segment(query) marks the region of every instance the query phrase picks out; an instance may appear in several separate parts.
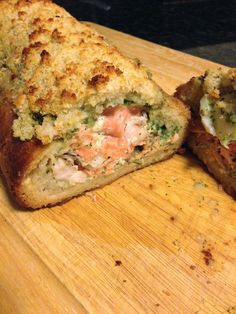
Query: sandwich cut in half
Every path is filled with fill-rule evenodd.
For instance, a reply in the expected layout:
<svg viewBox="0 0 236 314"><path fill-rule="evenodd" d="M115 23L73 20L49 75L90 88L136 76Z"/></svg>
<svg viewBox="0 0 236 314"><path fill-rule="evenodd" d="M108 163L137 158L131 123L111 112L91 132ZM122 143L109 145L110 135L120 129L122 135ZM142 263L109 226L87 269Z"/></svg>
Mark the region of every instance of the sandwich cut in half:
<svg viewBox="0 0 236 314"><path fill-rule="evenodd" d="M87 191L108 183L125 174L169 157L179 148L185 137L190 113L182 102L164 93L152 80L149 73L138 61L126 58L91 27L79 22L63 9L49 1L21 0L0 1L0 166L10 191L17 202L23 207L38 208L58 203Z"/></svg>
<svg viewBox="0 0 236 314"><path fill-rule="evenodd" d="M225 190L235 198L236 196L236 69L219 69L217 70L210 70L206 72L204 76L192 78L189 82L177 88L175 95L191 107L192 113L192 121L190 127L190 132L188 138L188 145L198 157L202 160L209 170L222 185Z"/></svg>

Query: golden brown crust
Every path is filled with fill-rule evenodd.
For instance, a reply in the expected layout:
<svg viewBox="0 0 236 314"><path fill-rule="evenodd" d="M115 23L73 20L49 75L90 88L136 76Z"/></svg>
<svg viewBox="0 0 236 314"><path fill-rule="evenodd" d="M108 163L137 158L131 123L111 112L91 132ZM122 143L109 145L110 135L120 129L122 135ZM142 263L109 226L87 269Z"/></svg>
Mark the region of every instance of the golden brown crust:
<svg viewBox="0 0 236 314"><path fill-rule="evenodd" d="M236 199L236 174L235 176L236 169L234 169L228 164L227 166L227 161L223 160L222 156L219 153L219 148L221 145L216 137L209 135L202 127L202 131L201 135L190 131L188 138L188 145L191 149L206 166L209 171L221 184L224 190L234 198Z"/></svg>
<svg viewBox="0 0 236 314"><path fill-rule="evenodd" d="M55 137L65 138L72 128L67 114L71 109L90 112L96 107L97 112L101 112L103 107L110 103L117 104L133 97L142 105L147 103L151 106L159 104L167 98L163 92L150 77L147 70L138 62L124 56L91 27L77 21L62 8L48 1L39 0L35 1L23 1L12 0L8 1L0 1L0 85L3 92L8 95L8 101L12 103L16 116L13 127L14 135L22 140L36 138L44 144L52 142ZM52 132L45 133L32 115L38 112L50 120ZM50 118L57 117L60 122L58 123ZM64 127L60 125L63 119Z"/></svg>
<svg viewBox="0 0 236 314"><path fill-rule="evenodd" d="M17 139L12 136L12 122L14 118L14 114L11 107L11 104L5 102L0 108L0 122L1 120L0 129L0 162L1 170L7 182L9 188L14 197L21 203L21 196L18 191L23 181L25 176L29 170L29 166L35 157L35 155L40 153L44 149L42 144L36 140L25 141L23 142Z"/></svg>
<svg viewBox="0 0 236 314"><path fill-rule="evenodd" d="M194 108L198 108L199 107L200 99L201 99L203 95L202 84L201 79L197 78L192 78L190 81L177 87L176 91L174 95L176 97L182 101L189 107L194 111Z"/></svg>
<svg viewBox="0 0 236 314"><path fill-rule="evenodd" d="M123 56L117 49L106 42L103 37L90 27L78 22L63 9L48 1L42 0L14 0L0 1L0 153L0 166L14 197L22 206L36 208L59 202L90 189L111 182L122 175L160 160L165 159L176 151L184 139L189 118L189 111L182 102L165 94L150 78L146 70L138 63ZM35 185L31 180L33 175L43 158L49 156L61 138L66 139L66 131L74 128L68 123L65 128L62 119L68 113L74 114L74 108L81 110L80 114L87 108L96 107L98 113L103 112L97 106L103 104L106 100L123 99L131 94L135 95L138 105L163 106L168 117L178 123L181 127L178 140L174 144L159 148L144 160L142 165L128 164L118 169L111 175L97 177L93 180L68 189L62 189L54 177L53 182L57 189L54 194L50 192L50 181L48 191L36 177ZM36 121L33 112L43 114L50 118L49 129L54 126L53 117L61 114L58 129L63 129L62 134L58 133L54 136L42 134L45 130L45 126ZM71 117L69 114L67 118L69 122ZM74 117L78 118L78 111Z"/></svg>
<svg viewBox="0 0 236 314"><path fill-rule="evenodd" d="M205 76L193 78L185 84L180 85L176 90L175 96L187 104L191 108L193 115L192 123L190 125L190 131L187 140L188 145L191 149L206 166L209 171L222 185L225 191L235 198L236 198L236 166L235 162L236 154L235 152L231 153L230 149L223 147L217 137L213 136L206 131L201 123L199 111L200 101L204 94L208 94L214 99L218 99L222 91L231 91L236 90L236 69L220 69L216 70L212 70L206 71Z"/></svg>
<svg viewBox="0 0 236 314"><path fill-rule="evenodd" d="M19 109L26 105L33 111L41 111L45 113L57 113L69 107L89 104L90 98L96 95L96 102L99 102L99 98L110 93L112 88L114 94L125 94L133 90L147 98L150 104L156 102L157 94L162 92L152 80L148 78L147 71L134 61L126 58L114 47L107 43L103 37L90 27L77 21L63 9L52 3L44 0L32 1L22 1L13 0L0 2L0 35L1 39L0 45L7 59L7 70L2 71L2 86L7 90L14 92L13 105ZM11 75L15 76L14 81L9 84ZM24 95L24 102L16 101Z"/></svg>
<svg viewBox="0 0 236 314"><path fill-rule="evenodd" d="M176 97L174 97L170 96L165 93L165 98L168 103L169 107L170 107L176 111L177 114L177 111L180 119L183 123L187 123L188 126L188 123L191 118L191 113L188 107L189 106L186 106L184 102Z"/></svg>

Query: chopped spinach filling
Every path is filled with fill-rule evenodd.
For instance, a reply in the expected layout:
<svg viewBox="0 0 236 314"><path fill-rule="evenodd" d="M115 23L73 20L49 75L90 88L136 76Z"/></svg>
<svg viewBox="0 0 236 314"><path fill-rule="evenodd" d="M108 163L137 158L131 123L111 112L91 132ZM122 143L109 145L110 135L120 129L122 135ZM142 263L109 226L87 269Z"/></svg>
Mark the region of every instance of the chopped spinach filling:
<svg viewBox="0 0 236 314"><path fill-rule="evenodd" d="M157 135L160 137L160 140L165 141L166 141L172 137L179 131L179 127L175 124L167 123L164 122L159 120L160 121L150 121L149 123L149 127L152 134Z"/></svg>
<svg viewBox="0 0 236 314"><path fill-rule="evenodd" d="M70 129L66 134L66 138L67 140L72 138L74 134L78 129L79 128L72 128L74 129Z"/></svg>
<svg viewBox="0 0 236 314"><path fill-rule="evenodd" d="M129 99L124 99L124 105L126 106L130 106L128 105L134 104L134 101Z"/></svg>
<svg viewBox="0 0 236 314"><path fill-rule="evenodd" d="M92 128L94 125L96 121L94 117L93 116L89 116L87 117L84 119L83 119L82 123L86 125L90 128Z"/></svg>
<svg viewBox="0 0 236 314"><path fill-rule="evenodd" d="M232 114L231 116L230 114L230 121L234 124L236 124L236 114Z"/></svg>
<svg viewBox="0 0 236 314"><path fill-rule="evenodd" d="M218 138L222 145L228 148L229 142L236 140L236 101L235 103L236 95L235 91L228 93L223 93L220 99L214 99L209 95L207 94L202 97L200 101L200 111L201 121L206 131L214 136Z"/></svg>
<svg viewBox="0 0 236 314"><path fill-rule="evenodd" d="M88 109L87 107L86 114L87 116L82 121L83 124L90 128L92 128L96 122L97 118L98 118L98 114L95 109L96 108L89 107Z"/></svg>
<svg viewBox="0 0 236 314"><path fill-rule="evenodd" d="M177 122L175 122L171 120L159 110L154 108L154 109L151 108L148 113L149 117L148 127L150 131L153 135L159 136L161 141L167 141L177 133L179 132L180 128L180 127Z"/></svg>
<svg viewBox="0 0 236 314"><path fill-rule="evenodd" d="M162 109L164 107L152 107L146 104L143 109L143 110L147 116L148 120L147 125L149 132L155 136L159 136L161 142L165 142L172 138L175 134L179 132L180 128L179 124L175 121L171 120ZM86 113L87 115L81 122L89 128L93 128L96 122L99 115L95 108L86 108ZM31 116L34 121L39 125L43 125L46 117L49 117L53 122L58 118L57 115L51 114L44 114L40 112L33 112ZM66 139L71 138L78 129L77 126L66 132ZM133 100L126 98L123 105L132 107L133 104L137 103ZM138 146L134 149L136 153L140 153L143 149L143 146ZM236 123L236 115L232 115L230 118L233 123Z"/></svg>

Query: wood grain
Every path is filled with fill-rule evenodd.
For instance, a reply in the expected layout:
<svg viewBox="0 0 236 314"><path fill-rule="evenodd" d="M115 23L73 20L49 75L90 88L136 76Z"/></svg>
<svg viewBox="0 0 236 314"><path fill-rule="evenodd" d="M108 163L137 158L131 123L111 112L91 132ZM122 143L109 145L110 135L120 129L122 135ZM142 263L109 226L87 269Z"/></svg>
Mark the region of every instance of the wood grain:
<svg viewBox="0 0 236 314"><path fill-rule="evenodd" d="M236 206L232 198L225 194L214 180L194 157L188 154L183 156L177 155L173 158L128 175L103 188L74 199L64 205L32 212L19 210L10 201L2 183L0 189L0 313L226 313L229 308L236 305ZM96 25L97 29L118 46L128 56L137 57L153 71L155 80L168 92L172 93L177 85L187 80L192 76L202 74L206 68L214 68L218 65Z"/></svg>

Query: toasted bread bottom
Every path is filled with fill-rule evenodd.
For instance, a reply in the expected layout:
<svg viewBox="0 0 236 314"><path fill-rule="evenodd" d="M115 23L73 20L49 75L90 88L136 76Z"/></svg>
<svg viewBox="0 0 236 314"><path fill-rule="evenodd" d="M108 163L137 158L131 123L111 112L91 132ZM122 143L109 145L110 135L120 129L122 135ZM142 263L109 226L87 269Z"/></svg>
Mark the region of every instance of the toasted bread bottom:
<svg viewBox="0 0 236 314"><path fill-rule="evenodd" d="M100 175L93 179L89 181L64 188L59 186L56 190L54 186L54 188L44 189L39 176L38 179L38 184L36 184L37 181L35 177L33 183L29 176L19 184L14 192L16 198L18 203L24 207L32 208L36 208L45 207L48 205L54 205L69 199L75 196L80 195L85 192L107 184L126 174L142 168L159 161L164 160L170 157L180 146L182 142L186 132L184 132L178 141L168 147L164 145L162 148L154 149L150 154L146 156L138 162L133 162L127 163L118 167L113 173Z"/></svg>
<svg viewBox="0 0 236 314"><path fill-rule="evenodd" d="M206 166L209 171L219 182L222 186L224 190L228 193L234 198L236 198L236 168L234 171L228 164L228 166L223 162L222 157L219 153L219 146L221 145L218 140L218 139L210 135L205 131L204 131L199 135L190 131L187 141L188 145L190 148Z"/></svg>

